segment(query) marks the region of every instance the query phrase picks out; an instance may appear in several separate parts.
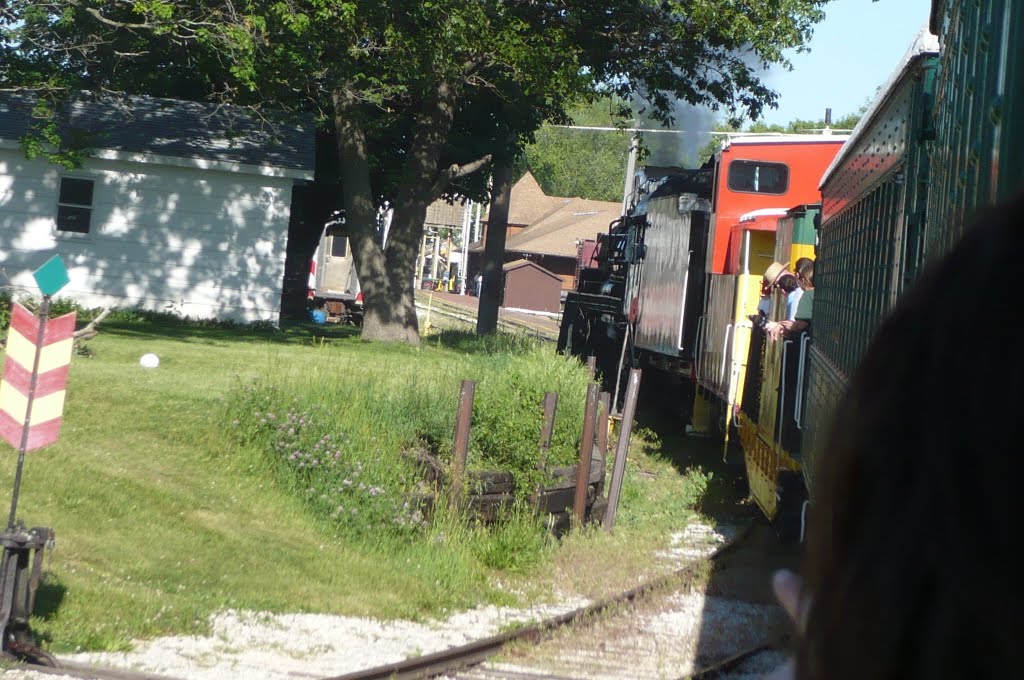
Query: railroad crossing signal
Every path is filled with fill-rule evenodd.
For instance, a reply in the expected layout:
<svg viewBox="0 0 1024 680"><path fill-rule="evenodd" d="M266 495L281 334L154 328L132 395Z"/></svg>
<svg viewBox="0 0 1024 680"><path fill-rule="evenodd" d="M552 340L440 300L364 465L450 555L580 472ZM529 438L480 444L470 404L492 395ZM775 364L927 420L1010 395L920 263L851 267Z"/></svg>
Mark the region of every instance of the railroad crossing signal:
<svg viewBox="0 0 1024 680"><path fill-rule="evenodd" d="M0 381L0 436L22 453L54 443L58 439L75 328L75 312L49 320L50 296L65 286L69 280L67 271L59 256L55 256L32 274L44 295L38 318L20 304L13 303L7 343L3 377Z"/></svg>
<svg viewBox="0 0 1024 680"><path fill-rule="evenodd" d="M56 666L52 657L38 647L28 624L42 571L42 550L52 542L54 534L51 529L43 527L28 529L16 517L22 472L26 452L55 442L59 435L68 370L72 353L76 314L72 313L50 320L49 315L51 297L69 282L67 270L59 257L55 256L32 274L44 297L37 317L20 304L13 304L3 374L0 384L0 436L19 450L7 530L0 533L0 647L4 654Z"/></svg>
<svg viewBox="0 0 1024 680"><path fill-rule="evenodd" d="M0 385L0 436L17 449L19 453L15 478L9 526L14 526L25 452L54 443L58 439L63 410L66 383L73 345L75 316L73 312L52 320L48 319L51 297L70 281L66 269L59 256L55 256L32 274L44 295L37 318L19 303L13 303L3 375Z"/></svg>
<svg viewBox="0 0 1024 680"><path fill-rule="evenodd" d="M0 386L0 436L12 446L29 451L54 443L59 437L68 371L71 358L75 325L75 312L54 319L38 318L22 305L13 303L3 376Z"/></svg>

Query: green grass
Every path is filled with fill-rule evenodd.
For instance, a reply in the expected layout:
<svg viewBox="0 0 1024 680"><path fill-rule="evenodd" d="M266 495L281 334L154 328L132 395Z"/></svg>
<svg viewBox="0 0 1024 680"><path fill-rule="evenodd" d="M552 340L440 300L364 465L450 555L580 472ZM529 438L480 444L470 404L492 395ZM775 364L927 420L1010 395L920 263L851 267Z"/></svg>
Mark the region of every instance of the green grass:
<svg viewBox="0 0 1024 680"><path fill-rule="evenodd" d="M242 328L206 328L132 318L104 324L100 336L88 343L92 356L73 359L61 441L27 456L18 513L28 526L49 526L56 531L56 549L46 556L47 577L38 597L33 626L56 652L81 649L124 649L133 640L161 635L205 632L209 615L225 608L279 612L309 612L412 618L432 617L480 603L514 601L496 582L533 584L535 597L545 595L579 559L590 568L628 556L634 567L643 567L643 551L691 511L696 487L666 464L638 450L636 459L655 474L627 480L619 516L622 529L611 536L582 531L559 544L543 537L531 519L520 516L493 531L443 515L412 533L354 531L307 491L308 477L274 456L269 436L242 436L232 421L245 406L245 385L257 385L301 401L301 412L319 409L316 432L339 431L349 438L352 461L371 462L393 456L409 435L433 431L440 442L450 438L460 378L479 378L478 396L487 401L483 378L527 373L545 378L543 350L525 350L518 339L479 341L460 333L431 340L421 348L363 344L347 329L299 325L280 332L255 332ZM10 491L17 457L12 453L0 470L0 486ZM159 369L142 370L137 359L149 351L161 356ZM375 474L407 474L401 463L391 462Z"/></svg>

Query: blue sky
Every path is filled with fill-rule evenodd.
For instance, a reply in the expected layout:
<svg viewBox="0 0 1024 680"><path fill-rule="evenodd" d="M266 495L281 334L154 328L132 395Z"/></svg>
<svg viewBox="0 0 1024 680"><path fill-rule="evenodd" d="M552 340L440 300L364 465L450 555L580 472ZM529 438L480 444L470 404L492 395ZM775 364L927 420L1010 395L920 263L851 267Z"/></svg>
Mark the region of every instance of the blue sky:
<svg viewBox="0 0 1024 680"><path fill-rule="evenodd" d="M832 108L834 118L857 112L862 105L873 98L877 88L885 82L911 44L919 29L928 21L931 0L834 0L824 6L826 18L815 27L809 53L788 55L793 64L793 71L774 69L765 74L764 82L780 94L778 109L767 109L762 118L769 123L785 124L795 119L822 119L826 108Z"/></svg>

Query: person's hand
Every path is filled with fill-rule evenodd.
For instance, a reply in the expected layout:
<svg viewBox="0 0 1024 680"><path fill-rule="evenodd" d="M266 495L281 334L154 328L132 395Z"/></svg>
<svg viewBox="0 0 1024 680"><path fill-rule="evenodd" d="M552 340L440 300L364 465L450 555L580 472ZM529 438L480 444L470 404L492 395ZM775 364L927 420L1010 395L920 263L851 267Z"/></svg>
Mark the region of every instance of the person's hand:
<svg viewBox="0 0 1024 680"><path fill-rule="evenodd" d="M803 633L806 623L808 601L801 601L802 581L801 577L792 571L785 569L780 569L774 573L772 585L774 593L780 604L790 617L797 629L798 633Z"/></svg>
<svg viewBox="0 0 1024 680"><path fill-rule="evenodd" d="M782 569L774 572L772 586L777 600L793 621L799 635L805 630L807 614L807 601L801 599L802 579L792 571ZM795 680L795 661L792 657L769 673L763 676L761 680Z"/></svg>
<svg viewBox="0 0 1024 680"><path fill-rule="evenodd" d="M781 337L783 330L783 328L781 324L777 322L769 322L765 324L765 331L770 340L775 341Z"/></svg>
<svg viewBox="0 0 1024 680"><path fill-rule="evenodd" d="M792 330L795 322L792 320L787 319L780 322L779 323L783 330L788 331Z"/></svg>
<svg viewBox="0 0 1024 680"><path fill-rule="evenodd" d="M761 680L795 680L795 660L791 658L782 664L769 673L761 677Z"/></svg>

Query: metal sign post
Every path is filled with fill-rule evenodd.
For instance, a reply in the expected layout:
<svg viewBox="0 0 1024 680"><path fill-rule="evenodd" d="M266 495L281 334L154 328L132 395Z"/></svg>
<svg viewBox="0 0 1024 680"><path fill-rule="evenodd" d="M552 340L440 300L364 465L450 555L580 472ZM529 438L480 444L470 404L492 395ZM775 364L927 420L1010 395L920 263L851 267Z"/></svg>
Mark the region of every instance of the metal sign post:
<svg viewBox="0 0 1024 680"><path fill-rule="evenodd" d="M28 449L32 418L32 410L35 394L38 384L39 364L51 302L49 296L44 296L39 312L32 368L29 376L28 393L25 402L25 413L18 451L18 459L12 493L12 500L8 526L8 532L14 528L22 474L26 452Z"/></svg>

